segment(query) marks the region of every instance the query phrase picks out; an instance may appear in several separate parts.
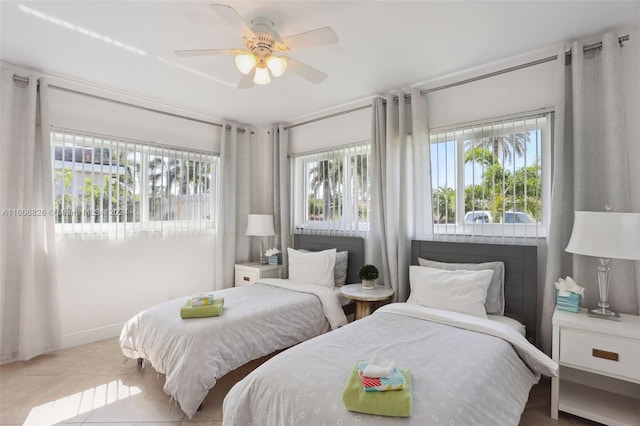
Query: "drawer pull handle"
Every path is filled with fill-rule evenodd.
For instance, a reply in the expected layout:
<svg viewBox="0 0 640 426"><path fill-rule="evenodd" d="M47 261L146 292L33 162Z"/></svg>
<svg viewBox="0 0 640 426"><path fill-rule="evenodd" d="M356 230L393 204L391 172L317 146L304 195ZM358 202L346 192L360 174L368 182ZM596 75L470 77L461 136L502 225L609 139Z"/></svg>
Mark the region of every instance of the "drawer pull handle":
<svg viewBox="0 0 640 426"><path fill-rule="evenodd" d="M244 276L243 279L245 281L250 281L250 277Z"/></svg>
<svg viewBox="0 0 640 426"><path fill-rule="evenodd" d="M592 356L594 357L606 359L614 361L619 361L619 354L617 353L594 348L593 350L592 348Z"/></svg>

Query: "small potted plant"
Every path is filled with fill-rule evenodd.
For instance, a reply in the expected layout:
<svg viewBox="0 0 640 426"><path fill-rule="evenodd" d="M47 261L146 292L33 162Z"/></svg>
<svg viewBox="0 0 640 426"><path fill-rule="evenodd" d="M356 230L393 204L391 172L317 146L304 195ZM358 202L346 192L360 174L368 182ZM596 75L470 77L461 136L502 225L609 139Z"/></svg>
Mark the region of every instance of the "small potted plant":
<svg viewBox="0 0 640 426"><path fill-rule="evenodd" d="M375 282L379 275L378 269L374 265L366 264L359 268L357 275L361 279L362 283L362 289L371 289L375 287Z"/></svg>

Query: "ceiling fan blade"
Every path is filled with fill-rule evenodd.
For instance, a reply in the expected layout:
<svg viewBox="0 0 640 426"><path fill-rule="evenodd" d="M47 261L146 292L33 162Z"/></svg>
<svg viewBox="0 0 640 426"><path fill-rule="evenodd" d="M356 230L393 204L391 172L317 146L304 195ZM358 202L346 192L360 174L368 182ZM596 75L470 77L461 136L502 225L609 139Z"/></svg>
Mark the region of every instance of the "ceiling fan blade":
<svg viewBox="0 0 640 426"><path fill-rule="evenodd" d="M246 52L240 49L195 49L191 50L175 50L176 55L183 57L200 56L206 56L224 54L232 54L236 55Z"/></svg>
<svg viewBox="0 0 640 426"><path fill-rule="evenodd" d="M254 86L254 82L253 82L255 71L255 67L253 71L254 72L250 72L247 74L242 76L242 77L238 84L237 88L240 89L245 89L250 88Z"/></svg>
<svg viewBox="0 0 640 426"><path fill-rule="evenodd" d="M324 27L317 29L302 33L285 38L281 41L290 49L298 49L338 43L338 39L337 35L333 29L329 27Z"/></svg>
<svg viewBox="0 0 640 426"><path fill-rule="evenodd" d="M219 4L210 4L210 7L223 18L226 23L231 27L239 34L249 39L257 38L254 33L251 29L235 10L231 7L227 5Z"/></svg>
<svg viewBox="0 0 640 426"><path fill-rule="evenodd" d="M288 62L288 66L287 69L295 73L313 83L318 84L325 80L328 76L324 73L314 68L294 59L290 58L286 58Z"/></svg>

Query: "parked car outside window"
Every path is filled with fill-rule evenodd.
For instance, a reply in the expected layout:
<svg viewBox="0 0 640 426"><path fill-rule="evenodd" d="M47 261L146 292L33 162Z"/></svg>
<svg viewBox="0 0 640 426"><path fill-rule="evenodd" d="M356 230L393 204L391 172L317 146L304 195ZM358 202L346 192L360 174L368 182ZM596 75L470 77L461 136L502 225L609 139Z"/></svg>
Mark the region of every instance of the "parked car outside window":
<svg viewBox="0 0 640 426"><path fill-rule="evenodd" d="M524 212L504 212L504 218L503 223L535 223L536 221L530 216Z"/></svg>
<svg viewBox="0 0 640 426"><path fill-rule="evenodd" d="M491 211L479 210L481 211L471 211L466 213L464 219L464 224L472 224L495 223ZM503 213L502 224L521 224L536 223L535 219L525 212L518 212L508 211Z"/></svg>
<svg viewBox="0 0 640 426"><path fill-rule="evenodd" d="M488 223L493 223L493 220L491 212L482 210L483 211L470 211L465 214L464 223L466 224L479 223L477 224Z"/></svg>

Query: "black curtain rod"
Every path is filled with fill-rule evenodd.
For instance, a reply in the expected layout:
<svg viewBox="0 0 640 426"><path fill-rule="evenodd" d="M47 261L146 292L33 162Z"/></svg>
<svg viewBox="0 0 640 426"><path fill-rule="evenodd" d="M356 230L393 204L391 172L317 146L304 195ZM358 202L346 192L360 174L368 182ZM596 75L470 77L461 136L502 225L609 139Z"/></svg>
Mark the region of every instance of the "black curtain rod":
<svg viewBox="0 0 640 426"><path fill-rule="evenodd" d="M456 82L429 89L421 90L419 94L424 95L433 92L477 81L518 70L545 63L558 59L558 55L554 55L548 57L489 73ZM65 90L121 104L185 119L221 127L221 124L179 115L137 105L104 97L89 94L58 86L52 86ZM313 119L303 122L284 127L285 130L346 114L371 107L371 105L365 105ZM583 51L585 52L597 49L602 49L602 42L596 43L584 46ZM630 39L629 34L618 37L618 41L621 47ZM13 78L14 80L28 83L28 79L14 74ZM411 100L411 94L404 94L404 100ZM571 52L570 50L565 53L565 57L571 57ZM241 133L245 133L245 129L237 128ZM400 97L395 97L393 102L398 102ZM228 125L227 130L232 129ZM252 130L251 134L255 134Z"/></svg>
<svg viewBox="0 0 640 426"><path fill-rule="evenodd" d="M557 54L548 57L500 70L490 73L471 78L457 82L433 88L420 91L420 94L424 95L432 92L448 88L473 82L495 76L526 68L559 59ZM587 52L593 50L602 49L602 42L596 43L584 46L583 52ZM623 47L624 43L630 39L629 35L619 36L618 40L620 47ZM570 50L565 53L565 57L571 57L571 52ZM405 99L410 98L410 95L405 95Z"/></svg>
<svg viewBox="0 0 640 426"><path fill-rule="evenodd" d="M139 109L183 119L210 125L222 128L222 124L206 120L199 119L169 112L153 108L137 105L132 103L113 99L106 97L93 94L89 94L84 92L56 85L50 85L50 87L54 87L58 89L94 98L108 101L114 103ZM29 78L13 74L13 81L29 84ZM244 133L247 131L243 128L237 128L237 132ZM226 125L226 130L231 130L231 125ZM252 130L249 134L255 134Z"/></svg>
<svg viewBox="0 0 640 426"><path fill-rule="evenodd" d="M558 55L554 55L548 57L500 70L478 76L463 80L429 89L420 90L421 95L477 81L503 74L522 69L541 64L553 61L558 59ZM371 107L371 105L359 107L335 113L325 116L298 123L285 127L285 130L345 114ZM597 49L602 49L602 42L596 43L584 46L583 51L585 52ZM629 35L619 36L618 41L621 47L630 39ZM411 94L404 94L404 100L411 100ZM565 57L570 58L572 53L570 50L565 53ZM398 102L400 98L396 96L393 102Z"/></svg>
<svg viewBox="0 0 640 426"><path fill-rule="evenodd" d="M373 106L370 104L362 106L353 108L335 113L306 121L283 127L286 130L308 124L326 119L331 118L338 116L347 114L353 112L369 108Z"/></svg>

